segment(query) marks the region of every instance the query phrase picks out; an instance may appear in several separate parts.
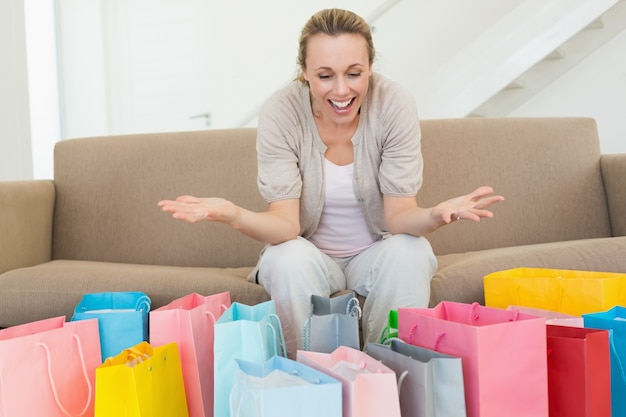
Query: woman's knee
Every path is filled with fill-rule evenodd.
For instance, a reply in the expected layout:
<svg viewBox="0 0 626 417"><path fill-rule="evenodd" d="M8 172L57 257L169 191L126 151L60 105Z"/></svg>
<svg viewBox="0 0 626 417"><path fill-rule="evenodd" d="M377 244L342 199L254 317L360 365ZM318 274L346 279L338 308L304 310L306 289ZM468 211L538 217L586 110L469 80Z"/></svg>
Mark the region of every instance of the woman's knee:
<svg viewBox="0 0 626 417"><path fill-rule="evenodd" d="M319 262L320 255L319 250L307 240L302 238L291 240L275 245L270 245L266 247L260 261L260 269L285 269L292 272L309 263L315 263Z"/></svg>
<svg viewBox="0 0 626 417"><path fill-rule="evenodd" d="M437 260L430 244L426 238L413 236L404 234L398 234L390 237L384 241L386 254L394 258L394 262L398 261L412 263L430 267L434 273L437 268Z"/></svg>

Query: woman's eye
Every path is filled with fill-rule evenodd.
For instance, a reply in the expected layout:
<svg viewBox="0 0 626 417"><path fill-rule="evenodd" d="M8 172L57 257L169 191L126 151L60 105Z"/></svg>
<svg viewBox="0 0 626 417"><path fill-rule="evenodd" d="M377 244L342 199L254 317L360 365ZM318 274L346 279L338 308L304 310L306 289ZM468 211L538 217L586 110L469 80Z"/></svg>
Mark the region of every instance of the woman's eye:
<svg viewBox="0 0 626 417"><path fill-rule="evenodd" d="M359 72L355 73L349 73L348 76L351 77L358 77L362 74Z"/></svg>
<svg viewBox="0 0 626 417"><path fill-rule="evenodd" d="M324 75L323 74L319 75L319 78L322 79L328 79L332 76L328 75Z"/></svg>

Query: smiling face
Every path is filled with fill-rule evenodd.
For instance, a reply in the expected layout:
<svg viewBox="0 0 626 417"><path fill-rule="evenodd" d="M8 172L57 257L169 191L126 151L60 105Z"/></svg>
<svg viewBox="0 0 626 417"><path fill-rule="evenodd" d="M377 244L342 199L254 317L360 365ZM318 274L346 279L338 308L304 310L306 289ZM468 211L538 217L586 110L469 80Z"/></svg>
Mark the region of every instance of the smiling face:
<svg viewBox="0 0 626 417"><path fill-rule="evenodd" d="M360 34L342 34L334 36L323 34L317 34L308 38L306 61L302 71L304 78L309 84L313 113L318 122L329 123L337 125L348 125L356 121L362 101L367 94L371 73L371 65L366 40Z"/></svg>

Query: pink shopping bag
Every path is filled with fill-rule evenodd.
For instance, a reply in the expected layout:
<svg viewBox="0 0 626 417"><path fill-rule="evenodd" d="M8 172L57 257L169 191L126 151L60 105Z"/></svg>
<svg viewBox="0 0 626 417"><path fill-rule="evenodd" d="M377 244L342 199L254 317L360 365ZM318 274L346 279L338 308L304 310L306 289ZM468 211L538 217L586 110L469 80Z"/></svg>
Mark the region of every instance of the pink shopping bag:
<svg viewBox="0 0 626 417"><path fill-rule="evenodd" d="M173 342L177 343L180 357L188 407L189 417L213 417L214 377L213 373L214 367L214 324L221 315L231 305L230 292L224 292L208 296L193 293L173 301L167 305L150 312L150 344L155 347L161 346Z"/></svg>
<svg viewBox="0 0 626 417"><path fill-rule="evenodd" d="M556 325L573 327L577 327L579 328L584 327L584 321L582 317L543 309L513 305L509 305L506 310L513 311L517 311L519 312L537 316L544 317L547 325Z"/></svg>
<svg viewBox="0 0 626 417"><path fill-rule="evenodd" d="M65 317L57 317L0 330L0 417L47 416L45 417L93 416L94 408L94 397L95 369L100 364L101 356L98 324L96 319L74 322L65 322Z"/></svg>
<svg viewBox="0 0 626 417"><path fill-rule="evenodd" d="M548 417L547 359L545 318L497 308L481 306L477 303L469 304L443 301L433 308L399 308L399 337L408 343L462 358L463 373L468 417Z"/></svg>
<svg viewBox="0 0 626 417"><path fill-rule="evenodd" d="M400 405L395 372L364 352L347 346L341 346L330 353L315 352L299 350L297 354L297 361L326 374L342 382L343 417L400 417Z"/></svg>

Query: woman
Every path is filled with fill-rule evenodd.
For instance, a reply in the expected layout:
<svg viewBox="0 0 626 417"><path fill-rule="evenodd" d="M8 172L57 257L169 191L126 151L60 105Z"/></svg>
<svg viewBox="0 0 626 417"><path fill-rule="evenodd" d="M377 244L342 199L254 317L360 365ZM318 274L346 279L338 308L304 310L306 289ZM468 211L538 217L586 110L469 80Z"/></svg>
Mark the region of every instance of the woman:
<svg viewBox="0 0 626 417"><path fill-rule="evenodd" d="M308 315L311 295L329 296L339 290L350 289L367 298L363 308L363 331L365 341L375 341L386 323L388 311L400 307L428 307L430 282L438 263L424 235L460 219L475 221L494 215L486 208L504 199L487 186L481 187L469 194L448 200L430 208L419 208L415 197L422 183L422 161L418 115L413 97L396 83L372 72L375 55L370 28L362 18L349 11L328 8L313 15L302 30L298 53L299 77L267 101L259 116L257 142L259 191L268 203L268 210L262 213L252 212L223 199L182 196L175 201L160 201L161 209L186 222L215 221L225 223L249 237L267 243L251 279L262 284L275 302L285 333L289 355L293 357L301 344L300 332Z"/></svg>

